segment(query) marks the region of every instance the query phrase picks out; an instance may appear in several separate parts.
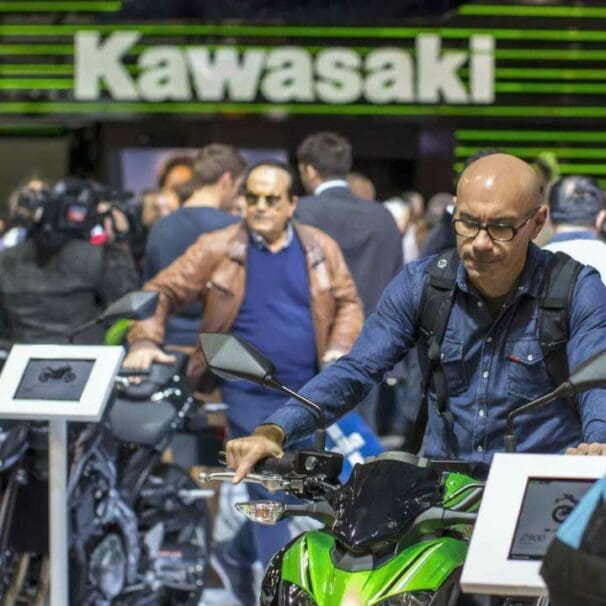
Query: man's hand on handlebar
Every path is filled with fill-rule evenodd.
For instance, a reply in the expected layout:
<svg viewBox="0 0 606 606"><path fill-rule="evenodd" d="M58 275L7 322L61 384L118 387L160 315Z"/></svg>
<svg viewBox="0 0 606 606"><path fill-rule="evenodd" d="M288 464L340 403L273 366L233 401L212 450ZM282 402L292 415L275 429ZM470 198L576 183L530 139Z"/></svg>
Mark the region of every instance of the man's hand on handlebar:
<svg viewBox="0 0 606 606"><path fill-rule="evenodd" d="M594 442L589 444L587 443L583 443L579 444L576 448L568 448L565 453L569 455L594 456L606 456L606 444Z"/></svg>
<svg viewBox="0 0 606 606"><path fill-rule="evenodd" d="M175 357L164 352L152 342L146 342L139 344L133 344L128 354L123 362L123 367L144 373L148 371L153 362L168 364L175 362Z"/></svg>
<svg viewBox="0 0 606 606"><path fill-rule="evenodd" d="M262 459L269 457L275 457L279 458L283 456L282 445L285 436L279 427L272 425L262 425L255 430L251 436L228 441L226 447L226 460L227 466L235 471L232 483L237 484L250 472L255 464Z"/></svg>

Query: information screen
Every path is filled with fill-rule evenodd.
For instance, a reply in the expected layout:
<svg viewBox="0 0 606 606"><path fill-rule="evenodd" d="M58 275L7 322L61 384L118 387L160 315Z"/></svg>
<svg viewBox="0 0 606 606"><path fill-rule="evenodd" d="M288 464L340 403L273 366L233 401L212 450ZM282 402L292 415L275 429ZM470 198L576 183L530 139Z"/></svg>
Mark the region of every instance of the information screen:
<svg viewBox="0 0 606 606"><path fill-rule="evenodd" d="M95 359L38 359L32 358L28 362L24 373L13 397L16 400L39 400L80 401L94 365Z"/></svg>
<svg viewBox="0 0 606 606"><path fill-rule="evenodd" d="M541 560L560 526L583 496L594 484L594 480L584 480L549 478L550 479L530 478L527 483L524 497L518 518L513 540L510 550L509 559L516 560Z"/></svg>

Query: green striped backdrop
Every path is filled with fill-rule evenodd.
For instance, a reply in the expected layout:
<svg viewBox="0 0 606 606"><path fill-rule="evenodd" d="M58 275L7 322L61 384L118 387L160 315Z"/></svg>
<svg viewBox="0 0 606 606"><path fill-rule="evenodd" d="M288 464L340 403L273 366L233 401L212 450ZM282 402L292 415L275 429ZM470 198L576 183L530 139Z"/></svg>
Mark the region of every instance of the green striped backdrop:
<svg viewBox="0 0 606 606"><path fill-rule="evenodd" d="M185 24L175 23L124 23L119 20L121 0L88 1L12 0L0 1L0 134L52 134L62 127L38 125L36 118L55 116L58 125L75 116L118 119L135 114L263 114L276 109L293 114L329 115L396 116L417 122L432 117L454 125L456 168L470 154L484 147L497 147L530 159L545 148L557 153L563 173L587 172L606 182L606 149L603 145L606 133L606 11L603 1L570 6L516 2L469 2L434 26L425 21L410 22L404 27L342 27ZM414 37L426 31L440 34L445 49L466 49L470 35L484 33L494 36L496 43L496 99L492 105L429 105L417 104L380 106L367 104L333 105L310 103L278 105L266 103L143 102L125 103L105 99L98 102L75 102L72 97L74 48L73 35L87 26L98 31L135 30L142 33L141 42L127 59L129 71L136 73L136 56L144 49L158 44L218 46L237 43L240 48L295 44L315 52L328 46L349 46L364 54L378 46L397 46L414 53Z"/></svg>

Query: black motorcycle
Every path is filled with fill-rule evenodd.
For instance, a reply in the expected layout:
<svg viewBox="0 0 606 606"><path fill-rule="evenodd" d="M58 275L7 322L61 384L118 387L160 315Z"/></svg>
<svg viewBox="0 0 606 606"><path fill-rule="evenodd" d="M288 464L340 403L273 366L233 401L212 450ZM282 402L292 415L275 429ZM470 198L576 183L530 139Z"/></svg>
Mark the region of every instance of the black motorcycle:
<svg viewBox="0 0 606 606"><path fill-rule="evenodd" d="M47 511L48 455L48 435L45 424L22 421L1 419L0 427L0 603L10 605L22 600L35 605L44 603L49 579ZM0 370L7 358L10 345L3 342L0 346ZM30 531L23 533L24 526Z"/></svg>
<svg viewBox="0 0 606 606"><path fill-rule="evenodd" d="M102 422L88 427L79 436L68 486L71 526L70 603L80 606L122 605L126 606L169 605L198 605L201 596L208 553L209 530L205 499L209 492L200 489L185 470L177 465L160 461L175 432L184 429L187 424L199 424L200 420L192 414L194 402L182 375L185 356L179 356L174 364L154 364L147 378L139 384L131 384L126 376L117 377L114 397Z"/></svg>

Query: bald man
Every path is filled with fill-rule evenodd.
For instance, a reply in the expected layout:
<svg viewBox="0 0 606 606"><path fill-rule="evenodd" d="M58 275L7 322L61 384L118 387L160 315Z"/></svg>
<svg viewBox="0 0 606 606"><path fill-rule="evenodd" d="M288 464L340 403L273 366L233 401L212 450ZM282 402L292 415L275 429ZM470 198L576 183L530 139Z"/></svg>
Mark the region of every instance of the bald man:
<svg viewBox="0 0 606 606"><path fill-rule="evenodd" d="M495 452L503 451L507 415L511 411L554 388L544 360L538 334L537 313L543 278L553 255L531 244L548 217L542 190L533 168L516 157L496 153L476 161L467 168L459 181L454 216L459 259L452 305L441 347L441 364L446 380L452 424L450 435L444 419L436 410L436 394L431 384L428 389L428 419L425 455L431 458L457 458L488 463ZM356 405L370 389L419 339L423 292L427 285L429 267L439 259L435 256L408 264L386 289L375 313L370 316L350 353L304 386L300 393L323 406L330 423ZM577 410L561 400L519 418L515 427L519 452L588 454L602 452L606 436L606 390L596 389L579 396ZM252 436L228 442L227 459L229 466L237 470L234 481L239 481L255 461L267 455L279 455L282 447L313 431L316 421L314 415L291 399L256 429ZM578 275L569 314L568 364L570 369L604 348L606 341L606 290L595 270L585 266Z"/></svg>

